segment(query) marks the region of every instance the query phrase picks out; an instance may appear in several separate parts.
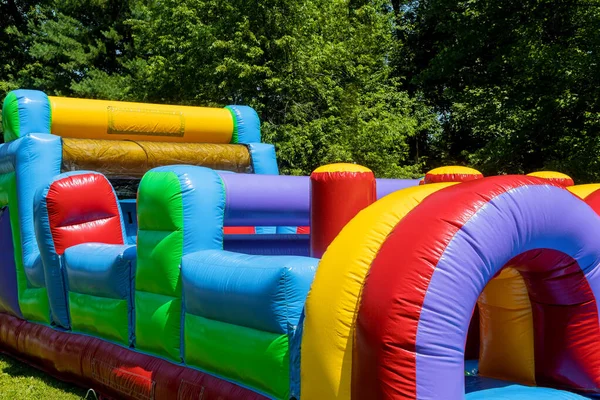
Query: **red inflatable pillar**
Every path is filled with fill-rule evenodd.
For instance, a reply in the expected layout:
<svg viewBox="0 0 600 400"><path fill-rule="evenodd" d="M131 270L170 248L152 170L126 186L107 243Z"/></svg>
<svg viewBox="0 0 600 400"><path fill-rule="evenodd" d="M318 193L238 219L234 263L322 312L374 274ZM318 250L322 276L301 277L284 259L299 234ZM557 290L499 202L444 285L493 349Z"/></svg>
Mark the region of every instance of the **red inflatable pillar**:
<svg viewBox="0 0 600 400"><path fill-rule="evenodd" d="M310 210L311 256L321 258L328 246L332 242L342 229L357 213L376 201L376 180L371 170L360 165L340 163L319 167L310 175L311 199Z"/></svg>

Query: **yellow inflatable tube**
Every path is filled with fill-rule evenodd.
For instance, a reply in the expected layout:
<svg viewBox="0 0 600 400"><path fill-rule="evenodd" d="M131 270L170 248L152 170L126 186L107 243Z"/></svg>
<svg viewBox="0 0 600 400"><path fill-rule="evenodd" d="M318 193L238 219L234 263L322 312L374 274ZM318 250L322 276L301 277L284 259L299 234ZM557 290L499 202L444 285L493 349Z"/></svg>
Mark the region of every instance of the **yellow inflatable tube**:
<svg viewBox="0 0 600 400"><path fill-rule="evenodd" d="M231 142L234 129L234 120L229 110L221 108L178 106L71 98L49 96L52 115L51 132L56 135L69 138L121 140L139 140L150 141L227 144Z"/></svg>

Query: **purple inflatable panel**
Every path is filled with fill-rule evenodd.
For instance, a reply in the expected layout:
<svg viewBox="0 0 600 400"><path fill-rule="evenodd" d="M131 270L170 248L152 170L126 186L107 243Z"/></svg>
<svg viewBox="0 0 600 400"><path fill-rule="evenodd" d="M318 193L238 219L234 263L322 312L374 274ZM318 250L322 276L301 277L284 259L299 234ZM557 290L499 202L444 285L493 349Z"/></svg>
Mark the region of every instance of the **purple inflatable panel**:
<svg viewBox="0 0 600 400"><path fill-rule="evenodd" d="M399 190L414 186L418 186L421 179L377 179L376 187L377 193L377 198L379 199L389 194Z"/></svg>
<svg viewBox="0 0 600 400"><path fill-rule="evenodd" d="M309 226L310 186L309 176L295 176L244 174L224 173L218 172L224 184L226 192L225 226ZM380 198L392 192L420 184L418 179L377 179L377 197Z"/></svg>
<svg viewBox="0 0 600 400"><path fill-rule="evenodd" d="M309 224L309 177L249 174L219 174L224 184L226 193L225 216L225 226L305 226Z"/></svg>
<svg viewBox="0 0 600 400"><path fill-rule="evenodd" d="M14 256L14 251L8 206L0 211L0 303L0 310L15 316L22 318L18 298L18 289L16 273L16 268Z"/></svg>

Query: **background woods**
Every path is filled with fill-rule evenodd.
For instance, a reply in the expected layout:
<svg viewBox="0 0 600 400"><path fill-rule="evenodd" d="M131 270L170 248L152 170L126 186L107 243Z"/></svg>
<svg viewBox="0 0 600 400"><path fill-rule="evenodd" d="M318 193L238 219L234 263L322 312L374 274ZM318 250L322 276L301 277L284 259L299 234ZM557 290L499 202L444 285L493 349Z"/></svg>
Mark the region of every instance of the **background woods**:
<svg viewBox="0 0 600 400"><path fill-rule="evenodd" d="M320 164L349 160L371 167L380 177L415 177L428 168L450 163L469 164L487 174L528 172L543 168L556 169L571 175L580 183L600 180L600 0L560 1L423 0L419 1L293 0L46 0L30 1L0 0L0 96L17 87L40 89L52 95L197 105L251 104L260 114L266 139L276 144L283 173L306 174Z"/></svg>

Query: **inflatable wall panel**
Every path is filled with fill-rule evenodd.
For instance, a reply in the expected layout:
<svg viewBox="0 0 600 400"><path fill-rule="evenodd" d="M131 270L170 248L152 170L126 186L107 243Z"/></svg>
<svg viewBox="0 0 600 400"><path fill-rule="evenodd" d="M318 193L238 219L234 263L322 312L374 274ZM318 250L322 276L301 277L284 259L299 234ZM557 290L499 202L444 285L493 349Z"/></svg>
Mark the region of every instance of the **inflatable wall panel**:
<svg viewBox="0 0 600 400"><path fill-rule="evenodd" d="M20 310L18 292L16 283L17 281L14 249L13 240L10 222L10 212L8 207L3 207L0 211L0 244L2 251L0 251L0 276L3 276L0 280L0 311L20 317L22 317Z"/></svg>
<svg viewBox="0 0 600 400"><path fill-rule="evenodd" d="M51 318L53 323L66 329L70 328L65 270L62 256L67 248L81 243L90 242L113 244L125 244L125 237L120 208L115 194L109 182L101 174L86 172L75 172L57 175L46 187L39 189L34 200L36 236L43 264L44 277L50 303Z"/></svg>
<svg viewBox="0 0 600 400"><path fill-rule="evenodd" d="M7 283L15 288L18 294L20 314L26 319L37 322L50 323L50 312L43 268L34 230L33 206L35 191L48 184L52 178L60 173L60 138L44 134L31 134L0 147L0 200L3 207L8 206L10 217L16 274L16 282ZM19 314L15 309L15 316ZM20 125L23 130L25 125ZM12 275L7 275L8 280Z"/></svg>
<svg viewBox="0 0 600 400"><path fill-rule="evenodd" d="M187 363L238 382L244 382L278 399L288 399L290 387L290 341L296 330L307 294L316 269L316 260L302 257L285 257L251 256L222 251L208 250L186 255L183 260L182 267L185 306L184 343L184 358Z"/></svg>
<svg viewBox="0 0 600 400"><path fill-rule="evenodd" d="M111 178L140 178L149 170L156 167L171 164L183 164L204 166L209 168L239 172L252 172L250 153L245 145L172 143L123 140L113 141L90 139L73 139L63 138L62 143L62 171L92 170L102 173Z"/></svg>
<svg viewBox="0 0 600 400"><path fill-rule="evenodd" d="M138 200L138 248L135 301L136 315L136 347L177 361L181 360L181 344L180 325L182 316L181 305L181 275L180 268L182 256L196 251L222 248L222 239L223 213L225 201L219 176L214 172L206 168L176 167L163 167L152 170L144 176L140 185ZM208 186L208 190L202 190L202 184Z"/></svg>
<svg viewBox="0 0 600 400"><path fill-rule="evenodd" d="M85 243L68 248L64 254L64 267L68 291L68 298L71 327L74 332L80 332L96 336L128 346L134 342L133 317L133 287L135 272L135 264L136 250L134 245L109 245L97 243Z"/></svg>

